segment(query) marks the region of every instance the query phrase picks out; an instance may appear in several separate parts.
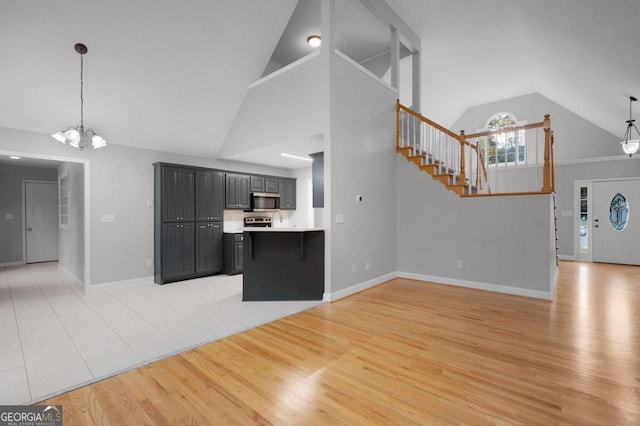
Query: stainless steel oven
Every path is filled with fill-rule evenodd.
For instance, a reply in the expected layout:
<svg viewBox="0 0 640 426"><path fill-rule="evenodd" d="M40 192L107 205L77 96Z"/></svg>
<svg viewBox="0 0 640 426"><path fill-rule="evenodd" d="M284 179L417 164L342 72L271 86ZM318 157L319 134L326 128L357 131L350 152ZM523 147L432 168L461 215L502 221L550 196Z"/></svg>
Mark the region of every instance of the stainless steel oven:
<svg viewBox="0 0 640 426"><path fill-rule="evenodd" d="M272 222L271 217L245 217L244 220L244 226L247 227L271 227Z"/></svg>

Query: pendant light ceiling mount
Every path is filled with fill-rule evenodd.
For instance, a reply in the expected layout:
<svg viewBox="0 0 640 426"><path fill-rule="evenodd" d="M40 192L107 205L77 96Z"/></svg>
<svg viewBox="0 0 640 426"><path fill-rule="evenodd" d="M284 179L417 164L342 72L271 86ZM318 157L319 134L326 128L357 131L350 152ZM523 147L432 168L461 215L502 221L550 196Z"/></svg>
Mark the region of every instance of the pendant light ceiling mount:
<svg viewBox="0 0 640 426"><path fill-rule="evenodd" d="M74 46L75 51L80 54L80 125L76 127L71 127L64 131L59 131L53 134L52 137L63 144L68 144L73 147L83 150L87 147L97 149L106 146L106 140L94 132L91 128L85 129L84 124L84 98L83 94L84 76L83 72L84 66L84 56L88 51L87 45L77 42Z"/></svg>
<svg viewBox="0 0 640 426"><path fill-rule="evenodd" d="M76 52L82 55L86 54L88 51L88 50L87 46L82 43L79 43L75 44L74 48Z"/></svg>
<svg viewBox="0 0 640 426"><path fill-rule="evenodd" d="M635 121L632 117L632 103L638 101L634 96L630 96L629 107L629 120L626 121L627 127L623 140L621 143L622 150L630 157L637 152L640 147L640 132L636 126ZM632 130L635 129L638 137L635 139L632 138Z"/></svg>

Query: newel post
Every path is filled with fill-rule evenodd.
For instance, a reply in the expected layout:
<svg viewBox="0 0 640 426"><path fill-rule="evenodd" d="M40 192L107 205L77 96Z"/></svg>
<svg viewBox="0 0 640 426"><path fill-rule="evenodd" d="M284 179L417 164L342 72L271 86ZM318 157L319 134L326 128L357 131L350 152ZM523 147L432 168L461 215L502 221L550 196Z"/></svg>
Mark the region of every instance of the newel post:
<svg viewBox="0 0 640 426"><path fill-rule="evenodd" d="M460 161L460 178L458 183L462 183L464 185L466 180L465 167L465 148L466 140L465 131L461 129L459 139L461 148Z"/></svg>
<svg viewBox="0 0 640 426"><path fill-rule="evenodd" d="M551 165L550 161L551 155L551 141L550 118L550 114L546 114L544 117L544 133L545 137L544 146L544 158L543 181L543 186L541 191L549 193L553 192L553 189L551 181Z"/></svg>

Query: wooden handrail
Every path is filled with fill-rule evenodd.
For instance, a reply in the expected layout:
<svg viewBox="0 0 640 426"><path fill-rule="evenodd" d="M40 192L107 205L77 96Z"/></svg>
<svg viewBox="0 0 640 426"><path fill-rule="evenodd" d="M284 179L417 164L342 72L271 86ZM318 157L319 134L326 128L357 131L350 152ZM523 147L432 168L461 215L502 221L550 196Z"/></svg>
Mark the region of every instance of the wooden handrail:
<svg viewBox="0 0 640 426"><path fill-rule="evenodd" d="M477 140L470 142L472 139L504 133L512 133L529 129L544 128L544 154L543 185L539 192L525 192L521 194L550 193L555 192L555 183L553 141L553 133L550 127L550 115L546 114L543 121L519 126L507 127L468 134L463 130L458 134L403 105L397 99L396 108L397 115L396 120L396 145L400 146L402 134L401 110L405 112L455 140L460 143L459 170L458 181L465 184L467 171L465 145L476 151L478 165L476 170L472 169L470 173L476 175L474 179L471 175L470 180L475 180L475 185L480 189L480 172L484 178L488 193L483 195L507 195L511 193L492 193L488 186L488 171ZM415 159L420 156L414 153Z"/></svg>
<svg viewBox="0 0 640 426"><path fill-rule="evenodd" d="M525 125L514 127L504 127L499 129L480 132L475 133L466 135L466 138L469 139L481 137L488 136L495 134L515 132L517 131L530 129L535 128L544 127L544 120L543 122L533 123Z"/></svg>
<svg viewBox="0 0 640 426"><path fill-rule="evenodd" d="M488 185L488 177L484 159L482 156L481 151L479 156L481 161L478 161L481 165L484 177L484 180L487 185ZM491 193L490 188L488 188L489 193ZM477 152L477 144L475 147ZM478 188L479 186L479 182L477 184ZM478 179L479 180L479 176Z"/></svg>
<svg viewBox="0 0 640 426"><path fill-rule="evenodd" d="M434 127L444 133L460 141L460 136L450 130L439 124L406 107L398 102L398 106L399 110L403 110L409 114L414 116L423 121Z"/></svg>

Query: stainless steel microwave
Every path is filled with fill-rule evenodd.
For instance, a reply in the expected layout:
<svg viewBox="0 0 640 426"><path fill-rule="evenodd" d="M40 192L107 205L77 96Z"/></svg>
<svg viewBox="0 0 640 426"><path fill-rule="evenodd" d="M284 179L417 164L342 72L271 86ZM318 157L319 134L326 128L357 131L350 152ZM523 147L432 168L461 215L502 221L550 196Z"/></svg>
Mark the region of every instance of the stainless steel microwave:
<svg viewBox="0 0 640 426"><path fill-rule="evenodd" d="M251 193L251 210L259 212L262 211L271 211L276 210L280 208L280 195L276 193Z"/></svg>

